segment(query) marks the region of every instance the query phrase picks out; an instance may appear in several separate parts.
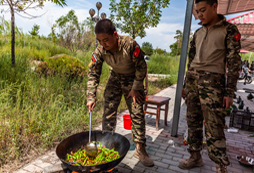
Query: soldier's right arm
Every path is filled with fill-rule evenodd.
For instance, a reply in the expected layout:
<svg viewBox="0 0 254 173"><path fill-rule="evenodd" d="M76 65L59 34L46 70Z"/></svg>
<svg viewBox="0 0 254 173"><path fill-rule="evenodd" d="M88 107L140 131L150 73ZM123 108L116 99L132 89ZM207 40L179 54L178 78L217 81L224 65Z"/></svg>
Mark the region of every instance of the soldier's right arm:
<svg viewBox="0 0 254 173"><path fill-rule="evenodd" d="M196 53L195 38L197 31L196 31L193 36L193 38L191 42L190 42L189 57L187 68L189 69L190 68L190 64L191 64L194 58Z"/></svg>
<svg viewBox="0 0 254 173"><path fill-rule="evenodd" d="M92 60L90 64L89 65L88 81L87 84L87 102L92 101L96 102L96 93L98 85L99 85L101 72L102 70L103 61L104 61L101 56L101 52L98 48L93 52L92 56Z"/></svg>

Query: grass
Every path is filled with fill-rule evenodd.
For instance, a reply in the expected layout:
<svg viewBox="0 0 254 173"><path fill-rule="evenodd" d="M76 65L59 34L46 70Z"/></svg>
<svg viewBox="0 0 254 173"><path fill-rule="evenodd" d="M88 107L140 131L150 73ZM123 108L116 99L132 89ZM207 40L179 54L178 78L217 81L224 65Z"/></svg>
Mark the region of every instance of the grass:
<svg viewBox="0 0 254 173"><path fill-rule="evenodd" d="M242 58L240 59L244 60L248 60L251 65L252 60L253 62L254 60L254 53L253 52L249 52L247 53L240 53L240 54Z"/></svg>
<svg viewBox="0 0 254 173"><path fill-rule="evenodd" d="M179 56L177 60L173 57L168 55L161 55L157 54L151 56L151 59L148 63L148 73L159 74L169 74L170 76L169 78L165 78L167 79L160 82L166 82L167 85L171 85L177 82L178 73L179 63L179 58L180 60Z"/></svg>
<svg viewBox="0 0 254 173"><path fill-rule="evenodd" d="M35 151L39 154L43 149L52 147L54 142L58 142L71 134L83 131L88 129L89 116L86 104L86 90L87 76L81 81L71 81L66 77L57 75L50 77L46 77L38 74L31 70L31 60L46 60L48 57L63 53L71 55L69 51L46 40L33 39L28 36L21 37L16 39L16 64L15 68L11 68L10 41L6 41L0 37L0 135L0 168L16 160L20 160ZM153 94L166 87L176 82L178 62L175 62L174 58L166 56L160 56L152 56L148 66L148 72L153 73L171 74L171 77L155 82L149 82L149 94ZM93 124L96 125L101 122L101 117L103 113L103 91L109 75L109 68L104 62L100 85L98 88L98 99L93 116ZM75 56L85 64L90 64L92 50L86 52L77 52L79 53ZM119 111L126 109L125 101L119 105Z"/></svg>

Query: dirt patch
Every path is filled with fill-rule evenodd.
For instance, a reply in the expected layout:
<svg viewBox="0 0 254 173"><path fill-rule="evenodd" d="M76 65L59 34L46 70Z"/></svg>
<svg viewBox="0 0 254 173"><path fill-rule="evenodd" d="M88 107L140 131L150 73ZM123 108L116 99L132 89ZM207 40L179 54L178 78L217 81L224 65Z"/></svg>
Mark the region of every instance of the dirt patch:
<svg viewBox="0 0 254 173"><path fill-rule="evenodd" d="M154 82L154 81L158 80L158 77L148 76L148 81Z"/></svg>

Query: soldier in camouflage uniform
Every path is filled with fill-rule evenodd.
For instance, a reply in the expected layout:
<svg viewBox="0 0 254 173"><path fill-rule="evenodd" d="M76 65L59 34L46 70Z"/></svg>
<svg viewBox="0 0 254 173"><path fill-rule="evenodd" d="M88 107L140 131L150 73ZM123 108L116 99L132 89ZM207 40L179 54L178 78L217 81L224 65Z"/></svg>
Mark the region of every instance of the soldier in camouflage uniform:
<svg viewBox="0 0 254 173"><path fill-rule="evenodd" d="M147 72L147 65L144 59L144 53L136 42L131 37L118 35L114 25L109 19L103 19L96 24L95 31L98 40L101 46L98 46L92 55L92 59L89 70L88 81L87 105L89 108L89 113L94 108L96 99L96 92L102 69L102 65L104 61L112 68L112 70L105 89L104 96L105 100L104 107L104 112L103 116L102 129L110 131L115 130L116 124L117 109L120 103L123 94L131 116L131 123L133 140L136 144L136 148L134 154L135 157L139 158L144 165L149 166L154 166L152 159L148 155L145 149L146 142L145 133L145 118L143 109L143 105L145 100L144 88L143 81Z"/></svg>
<svg viewBox="0 0 254 173"><path fill-rule="evenodd" d="M224 132L226 111L233 103L233 98L239 74L241 59L239 55L240 49L240 38L241 36L236 26L227 22L225 17L223 15L217 14L217 0L195 0L196 10L203 26L195 32L190 48L189 55L188 70L186 76L184 89L182 91L182 97L186 99L187 110L188 140L189 146L188 150L191 155L189 159L179 162L179 167L183 169L188 169L204 165L200 153L202 146L203 129L202 127L204 119L205 123L205 132L209 156L211 160L215 162L218 173L227 172L226 166L230 165L226 150L226 141ZM226 65L228 73L224 70ZM227 80L224 78L226 73Z"/></svg>

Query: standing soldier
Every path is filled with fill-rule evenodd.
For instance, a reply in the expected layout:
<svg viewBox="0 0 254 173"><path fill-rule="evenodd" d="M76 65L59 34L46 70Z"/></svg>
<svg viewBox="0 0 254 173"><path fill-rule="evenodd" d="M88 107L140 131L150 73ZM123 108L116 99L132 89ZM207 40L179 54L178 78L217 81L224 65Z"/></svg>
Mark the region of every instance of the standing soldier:
<svg viewBox="0 0 254 173"><path fill-rule="evenodd" d="M145 149L146 144L145 131L145 119L143 110L143 106L145 99L144 88L143 81L146 75L147 69L147 65L144 59L144 54L137 43L131 37L118 35L114 25L109 19L103 19L96 24L95 31L97 39L101 46L98 46L92 56L92 60L89 66L88 84L87 105L89 109L89 112L92 111L95 105L97 87L99 83L103 62L105 61L112 69L104 94L105 101L104 106L104 111L102 125L102 129L110 131L115 130L116 124L117 109L121 100L123 94L131 116L131 123L133 140L136 144L136 148L134 154L134 156L140 159L145 166L154 166L152 159L148 155Z"/></svg>
<svg viewBox="0 0 254 173"><path fill-rule="evenodd" d="M226 111L232 104L240 68L241 58L239 55L240 49L240 40L241 36L236 26L227 22L225 17L217 13L218 0L195 0L195 7L199 18L203 26L195 32L189 53L189 57L188 70L186 75L185 86L182 92L182 98L186 97L187 111L188 139L189 146L188 150L191 155L189 159L179 162L179 167L183 169L188 169L195 167L202 166L203 164L202 158L200 153L202 146L203 128L202 130L203 120L205 120L205 132L207 143L208 151L210 159L216 163L216 168L218 173L227 173L227 167L230 163L226 151L226 141L224 132ZM228 72L227 75L227 80L225 80L225 65L227 65Z"/></svg>

